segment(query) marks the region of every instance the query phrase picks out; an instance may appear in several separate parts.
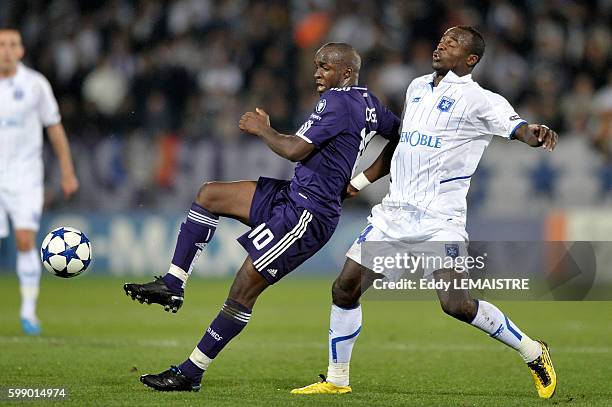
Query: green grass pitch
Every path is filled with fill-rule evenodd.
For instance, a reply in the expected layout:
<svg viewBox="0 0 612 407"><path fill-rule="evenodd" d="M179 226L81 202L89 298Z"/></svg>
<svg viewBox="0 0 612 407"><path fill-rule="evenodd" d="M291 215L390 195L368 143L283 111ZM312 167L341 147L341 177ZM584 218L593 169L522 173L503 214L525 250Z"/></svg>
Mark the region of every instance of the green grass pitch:
<svg viewBox="0 0 612 407"><path fill-rule="evenodd" d="M255 307L252 319L245 331L222 352L205 376L200 393L159 393L143 387L137 377L142 374L158 372L186 358L221 305L229 287L229 280L194 279L189 283L185 307L176 315L166 313L157 305L140 305L124 295L122 288L123 279L86 275L66 281L45 274L42 282L39 315L43 323L44 336L30 339L21 334L18 317L18 287L15 275L4 273L0 281L0 387L67 387L70 399L58 402L40 401L44 405L156 406L195 405L222 406L337 406L530 406L612 406L612 347L612 302L504 302L498 304L527 334L549 341L559 380L556 397L547 401L538 399L528 370L516 354L477 330L445 316L434 301L363 301L363 330L354 350L351 371L353 394L341 396L296 396L288 394L292 388L312 383L327 367L327 338L330 296L329 289L332 278L307 279L291 276L266 292ZM19 400L12 405L33 405Z"/></svg>

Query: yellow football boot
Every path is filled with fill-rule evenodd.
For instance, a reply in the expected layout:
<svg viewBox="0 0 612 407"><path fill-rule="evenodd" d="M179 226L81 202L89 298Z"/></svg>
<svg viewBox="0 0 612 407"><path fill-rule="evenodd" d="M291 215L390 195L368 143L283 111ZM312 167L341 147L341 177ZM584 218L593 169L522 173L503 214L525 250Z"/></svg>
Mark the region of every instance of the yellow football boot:
<svg viewBox="0 0 612 407"><path fill-rule="evenodd" d="M338 386L332 383L326 381L326 377L322 374L320 374L321 381L304 387L298 388L291 390L291 394L345 394L353 392L350 386Z"/></svg>
<svg viewBox="0 0 612 407"><path fill-rule="evenodd" d="M527 363L535 382L535 385L539 395L539 397L547 399L553 397L557 384L556 374L551 360L548 346L545 342L537 340L542 349L542 353L540 357L531 362Z"/></svg>

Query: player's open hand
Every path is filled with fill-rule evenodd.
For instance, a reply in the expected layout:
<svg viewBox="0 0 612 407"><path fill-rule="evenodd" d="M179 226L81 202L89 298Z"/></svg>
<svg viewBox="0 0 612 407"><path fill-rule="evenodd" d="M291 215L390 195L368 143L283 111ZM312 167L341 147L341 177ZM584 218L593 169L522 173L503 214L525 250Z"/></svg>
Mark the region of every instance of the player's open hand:
<svg viewBox="0 0 612 407"><path fill-rule="evenodd" d="M558 139L558 134L553 130L544 125L540 124L531 125L533 133L537 137L539 142L541 143L541 147L549 151L553 151L556 146Z"/></svg>
<svg viewBox="0 0 612 407"><path fill-rule="evenodd" d="M75 174L69 174L67 175L63 175L61 181L61 185L65 198L68 198L74 194L78 190L79 186L79 182Z"/></svg>
<svg viewBox="0 0 612 407"><path fill-rule="evenodd" d="M251 134L257 135L261 135L264 130L270 127L270 119L268 114L262 109L256 107L256 112L248 112L243 114L239 122L239 127L241 130Z"/></svg>

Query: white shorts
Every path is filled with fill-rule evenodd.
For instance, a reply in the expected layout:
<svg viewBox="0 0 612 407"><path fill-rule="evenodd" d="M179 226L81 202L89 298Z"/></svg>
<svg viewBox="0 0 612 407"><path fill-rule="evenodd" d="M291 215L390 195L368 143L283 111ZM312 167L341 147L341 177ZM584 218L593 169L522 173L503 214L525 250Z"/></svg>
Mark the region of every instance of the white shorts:
<svg viewBox="0 0 612 407"><path fill-rule="evenodd" d="M384 244L378 247L387 255L387 251L393 249L392 244L396 244L403 251L409 252L413 256L421 256L425 259L420 263L424 278L431 277L433 272L444 267L444 259L450 258L463 257L467 256L467 245L468 237L463 221L450 218L436 218L426 215L419 211L409 210L402 208L387 208L379 204L372 209L372 214L368 219L369 223L347 252L347 257L366 267L371 268L371 261L372 253L368 254L369 258L363 258L362 253L363 243L379 242Z"/></svg>
<svg viewBox="0 0 612 407"><path fill-rule="evenodd" d="M2 233L6 229L5 237L8 233L8 229L7 214L11 221L14 229L22 229L38 231L43 207L43 185L27 188L16 188L0 186L0 237Z"/></svg>

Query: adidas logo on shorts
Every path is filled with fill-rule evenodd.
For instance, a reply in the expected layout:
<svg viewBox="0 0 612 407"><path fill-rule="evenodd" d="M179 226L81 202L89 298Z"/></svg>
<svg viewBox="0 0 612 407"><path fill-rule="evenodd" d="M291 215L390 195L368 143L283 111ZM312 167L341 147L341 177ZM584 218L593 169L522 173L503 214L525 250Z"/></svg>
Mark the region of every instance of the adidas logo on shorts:
<svg viewBox="0 0 612 407"><path fill-rule="evenodd" d="M268 269L267 272L273 277L275 277L278 271L277 269Z"/></svg>

